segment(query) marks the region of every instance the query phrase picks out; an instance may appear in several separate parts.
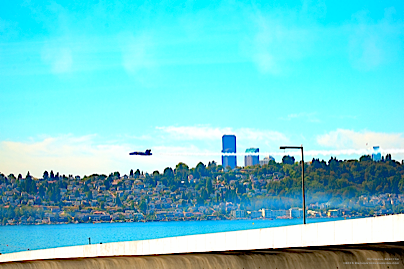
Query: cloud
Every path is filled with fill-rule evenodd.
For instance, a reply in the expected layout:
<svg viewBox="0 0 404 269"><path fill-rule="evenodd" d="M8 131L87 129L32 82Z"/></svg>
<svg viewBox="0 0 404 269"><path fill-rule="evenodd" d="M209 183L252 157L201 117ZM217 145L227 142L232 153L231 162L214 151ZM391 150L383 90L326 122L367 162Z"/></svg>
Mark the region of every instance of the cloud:
<svg viewBox="0 0 404 269"><path fill-rule="evenodd" d="M358 119L358 116L356 115L350 115L346 114L348 115L332 115L331 118L341 119L356 120Z"/></svg>
<svg viewBox="0 0 404 269"><path fill-rule="evenodd" d="M305 56L312 40L311 34L313 33L303 28L289 27L285 26L282 21L269 18L265 18L261 17L257 24L258 33L255 36L251 51L253 52L252 57L253 61L257 64L258 69L263 73L268 73L276 75L280 74L287 70L289 63L294 61L299 60Z"/></svg>
<svg viewBox="0 0 404 269"><path fill-rule="evenodd" d="M281 120L287 120L289 121L293 119L297 119L302 118L309 122L315 122L317 123L321 121L316 117L317 113L315 112L310 113L304 112L300 112L302 113L296 113L290 114L286 117L280 117Z"/></svg>
<svg viewBox="0 0 404 269"><path fill-rule="evenodd" d="M28 171L35 176L41 176L43 172L52 170L66 175L71 174L87 175L94 173L101 173L108 174L115 171L127 174L132 168L150 172L157 170L162 170L166 167L173 167L180 162L184 162L191 166L195 166L200 161L207 163L213 160L220 163L221 138L223 134L235 134L237 138L237 147L242 149L253 146L265 145L279 141L288 141L287 137L279 132L246 128L233 129L229 128L216 128L208 126L167 126L165 127L157 127L151 136L141 136L134 139L129 136L120 136L113 140L107 141L103 138L93 134L82 136L76 136L69 134L52 137L48 136L31 139L27 141L0 141L0 172L7 174L12 173L23 174ZM143 150L151 147L153 155L147 157L131 156L127 153L136 150Z"/></svg>
<svg viewBox="0 0 404 269"><path fill-rule="evenodd" d="M303 0L302 3L302 8L301 12L306 15L311 17L318 18L323 18L325 17L327 13L327 9L326 4L324 0L318 0L314 1L310 0Z"/></svg>
<svg viewBox="0 0 404 269"><path fill-rule="evenodd" d="M132 73L137 73L142 70L149 69L156 67L156 62L153 55L153 44L151 36L146 34L140 34L136 36L133 33L127 32L119 34L118 40L121 45L122 58L122 62L123 66L127 72Z"/></svg>
<svg viewBox="0 0 404 269"><path fill-rule="evenodd" d="M56 137L49 137L36 141L25 142L5 141L0 142L0 150L2 153L0 157L0 171L4 173L23 173L29 171L36 176L41 176L44 170L49 170L58 171L64 174L73 174L108 173L123 167L121 163L127 162L127 157L129 150L129 146L125 145L101 144L95 143L95 135L90 135L78 137L71 135L63 135Z"/></svg>
<svg viewBox="0 0 404 269"><path fill-rule="evenodd" d="M274 57L268 49L263 48L259 48L253 56L253 59L256 64L259 71L263 73L279 74L281 71L281 67L280 69L279 63L277 63Z"/></svg>
<svg viewBox="0 0 404 269"><path fill-rule="evenodd" d="M153 135L149 134L145 134L141 135L124 135L125 138L134 140L147 141L145 140L152 141L153 139Z"/></svg>
<svg viewBox="0 0 404 269"><path fill-rule="evenodd" d="M182 140L212 140L221 138L223 134L230 133L232 132L230 128L214 128L207 126L168 126L164 127L156 127L157 130L162 131L163 134L168 134L172 138Z"/></svg>
<svg viewBox="0 0 404 269"><path fill-rule="evenodd" d="M269 155L281 157L286 154L300 156L300 152L291 150L286 153L272 146L290 142L288 137L281 133L275 131L246 128L233 129L229 128L215 128L207 126L190 126L176 127L170 126L168 127L157 127L154 139L143 142L138 139L134 145L118 139L112 142L104 142L102 138L97 135L75 136L70 134L53 137L44 137L23 142L15 141L0 141L0 172L5 173L24 174L28 171L36 177L40 177L45 170L58 172L62 174L87 175L94 173L101 173L108 174L115 171L120 171L122 175L129 173L130 169L139 169L150 173L156 170L163 171L165 167L174 167L180 162L184 162L191 167L195 167L197 163L201 161L206 164L213 160L221 164L221 137L224 133L237 135L238 163L243 164L243 149L253 146L260 147L261 155ZM404 156L404 134L390 134L365 131L357 132L350 130L338 129L317 137L318 145L330 148L326 150L306 149L305 156L338 156L361 155L371 153L371 146L376 145L380 146L382 154L391 153L395 158ZM152 148L152 156L131 156L127 153L141 149ZM273 152L266 152L269 148Z"/></svg>
<svg viewBox="0 0 404 269"><path fill-rule="evenodd" d="M41 55L43 61L49 65L50 65L52 72L57 74L69 72L72 70L73 62L72 50L68 47L54 42L49 42L44 45Z"/></svg>
<svg viewBox="0 0 404 269"><path fill-rule="evenodd" d="M235 134L238 140L253 141L260 141L265 140L287 142L288 138L283 134L279 132L267 130L263 130L248 128L216 128L208 126L168 126L166 127L156 127L157 130L161 130L164 134L168 134L172 138L180 140L217 140L219 141L224 134Z"/></svg>
<svg viewBox="0 0 404 269"><path fill-rule="evenodd" d="M308 10L314 11L312 4L306 1L300 11L295 10L274 8L268 11L254 4L249 13L249 17L251 21L251 31L252 35L247 38L245 50L260 72L265 74L280 75L288 72L293 67L292 62L300 61L316 52L314 49L318 40L319 34L322 29L305 18L312 18L314 14L308 14ZM325 6L323 11L319 10L317 15L325 12Z"/></svg>
<svg viewBox="0 0 404 269"><path fill-rule="evenodd" d="M159 146L159 140L146 142L152 149L153 156L130 156L128 153L134 150L141 150L147 147L138 140L136 145L127 143L121 140L116 140L112 143L100 142L101 138L96 135L76 136L69 134L54 137L45 137L24 142L10 141L0 141L0 173L8 174L12 173L17 174L26 174L28 170L33 176L38 177L42 176L43 172L52 170L61 174L87 175L95 173L102 174L108 174L117 170L122 174L128 174L131 169L138 169L150 173L156 170L162 171L167 167L174 167L180 162L186 162L191 168L201 161L207 164L211 160L220 161L220 156L208 154L204 156L189 153L201 153L209 151L203 143L201 147L195 144L184 144L181 140L171 141ZM220 151L220 147L217 147L216 151Z"/></svg>
<svg viewBox="0 0 404 269"><path fill-rule="evenodd" d="M394 22L393 16L396 10L393 7L385 9L385 16L378 21L374 22L369 19L367 11L362 11L355 13L352 17L352 24L348 25L347 27L349 34L349 58L353 67L356 69L364 71L372 70L385 63L394 59L394 51L401 51L401 40L397 37L402 36L402 24Z"/></svg>
<svg viewBox="0 0 404 269"><path fill-rule="evenodd" d="M263 130L248 128L242 128L240 129L235 129L234 133L238 136L240 140L245 140L250 142L248 143L252 143L249 141L254 141L254 143L258 143L262 141L268 142L268 141L272 142L276 142L285 143L289 142L289 138L285 135L282 133L275 131L267 130Z"/></svg>
<svg viewBox="0 0 404 269"><path fill-rule="evenodd" d="M331 148L342 149L358 149L369 148L373 146L379 146L385 149L400 149L404 148L404 135L401 133L382 133L367 131L356 132L356 131L344 129L337 129L337 130L329 132L325 134L317 136L317 143L322 146Z"/></svg>
<svg viewBox="0 0 404 269"><path fill-rule="evenodd" d="M292 9L273 8L269 10L262 6L253 8L249 13L251 22L251 35L246 38L244 50L262 74L283 75L302 66L297 64L308 59L312 60L323 59L330 56L346 58L352 68L364 71L373 70L392 61L397 61L398 55L402 50L403 23L393 7L386 8L382 18L375 20L365 10L354 13L350 21L332 25L325 25L322 21L327 12L327 8L324 1L303 1L303 6Z"/></svg>
<svg viewBox="0 0 404 269"><path fill-rule="evenodd" d="M5 19L0 18L0 33L1 41L3 42L11 38L15 37L17 34L17 29L16 31L18 24L15 22L9 21L3 20ZM4 44L5 43L1 44L4 45Z"/></svg>

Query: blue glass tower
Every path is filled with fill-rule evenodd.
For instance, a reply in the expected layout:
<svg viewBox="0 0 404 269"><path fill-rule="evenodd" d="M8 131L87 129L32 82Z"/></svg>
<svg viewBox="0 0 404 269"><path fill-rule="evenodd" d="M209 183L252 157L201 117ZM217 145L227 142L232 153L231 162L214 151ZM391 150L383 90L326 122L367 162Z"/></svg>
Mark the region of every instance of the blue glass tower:
<svg viewBox="0 0 404 269"><path fill-rule="evenodd" d="M375 146L373 147L372 160L375 161L381 161L381 155L380 148L379 146Z"/></svg>
<svg viewBox="0 0 404 269"><path fill-rule="evenodd" d="M222 138L222 153L236 153L236 136L234 135L223 135ZM234 169L237 165L237 158L234 154L234 156L230 156L222 155L222 165L225 169L228 165L232 169Z"/></svg>
<svg viewBox="0 0 404 269"><path fill-rule="evenodd" d="M248 148L250 149L246 149L245 154L246 152L245 159L245 166L253 166L259 164L259 148Z"/></svg>

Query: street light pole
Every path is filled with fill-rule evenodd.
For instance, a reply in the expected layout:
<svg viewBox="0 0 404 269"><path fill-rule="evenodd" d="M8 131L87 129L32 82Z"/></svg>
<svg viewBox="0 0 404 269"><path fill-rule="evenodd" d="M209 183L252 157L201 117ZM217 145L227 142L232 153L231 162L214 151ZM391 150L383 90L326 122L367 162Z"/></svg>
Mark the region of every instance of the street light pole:
<svg viewBox="0 0 404 269"><path fill-rule="evenodd" d="M305 199L305 195L304 178L304 157L303 152L303 148L302 144L299 148L299 146L281 146L280 149L301 149L302 159L302 189L303 207L303 223L306 224L306 212Z"/></svg>

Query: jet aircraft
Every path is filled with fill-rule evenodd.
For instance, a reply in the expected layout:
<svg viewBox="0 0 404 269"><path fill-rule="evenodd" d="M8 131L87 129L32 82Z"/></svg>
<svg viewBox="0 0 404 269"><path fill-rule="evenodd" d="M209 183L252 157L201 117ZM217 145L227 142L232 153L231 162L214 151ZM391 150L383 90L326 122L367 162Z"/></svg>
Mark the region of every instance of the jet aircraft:
<svg viewBox="0 0 404 269"><path fill-rule="evenodd" d="M148 149L144 152L132 152L128 154L131 155L137 155L148 156L152 155L151 150L152 149Z"/></svg>

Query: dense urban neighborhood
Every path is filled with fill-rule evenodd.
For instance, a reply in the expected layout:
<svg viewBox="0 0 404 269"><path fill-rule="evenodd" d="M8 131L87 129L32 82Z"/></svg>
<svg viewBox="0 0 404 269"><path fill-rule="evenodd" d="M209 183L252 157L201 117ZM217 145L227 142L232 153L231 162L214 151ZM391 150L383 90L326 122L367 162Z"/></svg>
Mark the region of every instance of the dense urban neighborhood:
<svg viewBox="0 0 404 269"><path fill-rule="evenodd" d="M106 222L165 221L234 219L255 219L298 218L302 216L301 165L289 156L285 156L280 164L272 160L267 163L232 169L218 165L213 161L206 164L198 163L194 169L183 163L179 163L174 169L168 167L162 172L144 173L138 170L122 175L117 171L108 175L95 174L87 176L61 175L52 171L44 171L42 177L36 178L28 172L25 176L0 174L0 224L5 225ZM358 160L347 160L343 161L332 158L327 162L315 159L305 164L305 177L307 214L308 218L369 216L404 212L404 164L393 160L388 155L377 163L368 156L363 156Z"/></svg>

